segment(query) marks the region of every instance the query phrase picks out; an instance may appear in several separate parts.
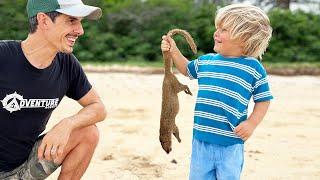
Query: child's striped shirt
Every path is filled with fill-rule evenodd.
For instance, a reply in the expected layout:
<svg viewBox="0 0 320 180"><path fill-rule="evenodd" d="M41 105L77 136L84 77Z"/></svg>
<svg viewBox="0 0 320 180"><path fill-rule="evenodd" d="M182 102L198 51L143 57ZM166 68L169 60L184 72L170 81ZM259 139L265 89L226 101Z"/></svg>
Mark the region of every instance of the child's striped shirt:
<svg viewBox="0 0 320 180"><path fill-rule="evenodd" d="M239 143L243 143L243 140L234 133L233 129L241 122L247 119L247 112L249 101L252 96L255 103L273 99L269 89L266 71L258 60L250 57L226 58L219 54L208 54L199 57L198 59L191 61L188 65L187 70L188 76L192 79L198 79L198 94L194 114L194 126L193 130L194 138L203 141L216 144L225 145L230 145Z"/></svg>

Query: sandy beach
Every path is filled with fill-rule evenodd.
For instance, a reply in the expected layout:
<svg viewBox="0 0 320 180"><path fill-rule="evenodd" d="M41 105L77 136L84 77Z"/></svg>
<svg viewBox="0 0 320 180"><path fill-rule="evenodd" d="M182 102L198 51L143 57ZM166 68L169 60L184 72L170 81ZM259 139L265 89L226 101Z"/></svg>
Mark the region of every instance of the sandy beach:
<svg viewBox="0 0 320 180"><path fill-rule="evenodd" d="M177 75L180 81L189 86L195 96L189 96L183 93L179 93L180 103L180 112L175 120L180 130L181 144L174 139L173 150L168 156L163 150L158 140L160 110L161 106L161 90L163 75L159 74L113 73L87 73L89 80L100 95L107 108L108 116L106 120L97 124L100 131L100 141L88 170L83 177L84 180L135 180L166 179L183 180L188 179L192 136L193 112L197 89L197 81L192 81L181 75ZM267 115L264 120L255 131L253 135L245 144L245 162L242 177L245 180L269 179L312 180L320 179L320 77L304 76L287 77L275 76L269 76L270 85L274 97ZM78 111L80 107L76 102L65 97L58 108L54 112L47 127L47 131L64 117L69 116ZM57 179L60 169L47 179L51 180Z"/></svg>

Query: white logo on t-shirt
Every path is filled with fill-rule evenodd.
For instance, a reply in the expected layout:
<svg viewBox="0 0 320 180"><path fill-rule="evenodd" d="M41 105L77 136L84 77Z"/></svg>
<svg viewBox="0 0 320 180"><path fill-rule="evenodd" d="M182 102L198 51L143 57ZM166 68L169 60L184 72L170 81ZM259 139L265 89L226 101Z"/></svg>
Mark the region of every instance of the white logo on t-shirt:
<svg viewBox="0 0 320 180"><path fill-rule="evenodd" d="M12 94L7 95L2 101L1 101L3 105L3 108L7 110L11 113L15 111L21 110L23 108L41 108L50 109L55 108L58 106L59 98L51 99L23 99L23 96L20 95L15 92Z"/></svg>

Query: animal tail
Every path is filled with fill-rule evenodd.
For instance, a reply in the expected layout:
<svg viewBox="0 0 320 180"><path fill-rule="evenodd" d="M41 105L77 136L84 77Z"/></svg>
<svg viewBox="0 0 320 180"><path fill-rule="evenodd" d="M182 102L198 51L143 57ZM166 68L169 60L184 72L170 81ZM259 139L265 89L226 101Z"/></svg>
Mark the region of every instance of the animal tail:
<svg viewBox="0 0 320 180"><path fill-rule="evenodd" d="M171 30L167 33L168 34L166 35L171 37L177 34L179 34L183 36L187 41L190 47L194 54L198 53L197 52L197 47L193 39L190 34L186 31L181 29L173 29Z"/></svg>
<svg viewBox="0 0 320 180"><path fill-rule="evenodd" d="M190 34L186 31L181 29L171 29L166 35L171 37L177 34L179 34L183 36L186 40L194 54L198 53L197 52L197 47L193 39ZM163 57L164 55L165 65L165 73L172 72L172 60L170 56L169 58L168 52L164 52Z"/></svg>

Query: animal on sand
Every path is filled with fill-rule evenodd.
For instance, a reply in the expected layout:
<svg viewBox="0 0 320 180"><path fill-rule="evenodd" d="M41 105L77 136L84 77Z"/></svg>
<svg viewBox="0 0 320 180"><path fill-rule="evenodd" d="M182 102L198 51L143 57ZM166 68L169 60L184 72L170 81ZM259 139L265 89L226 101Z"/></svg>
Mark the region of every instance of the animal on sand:
<svg viewBox="0 0 320 180"><path fill-rule="evenodd" d="M179 143L181 142L179 135L179 130L175 122L175 118L179 110L179 106L178 93L184 91L186 94L193 95L187 85L181 84L173 73L172 68L173 63L171 58L169 52L162 52L164 61L164 70L165 70L162 89L162 104L160 122L160 132L159 139L162 147L167 154L172 150L172 142L171 138L172 134L175 136ZM193 39L189 33L184 30L178 29L172 29L166 35L171 37L174 35L179 34L183 36L187 41L190 47L195 54L197 52L197 48L195 44Z"/></svg>

